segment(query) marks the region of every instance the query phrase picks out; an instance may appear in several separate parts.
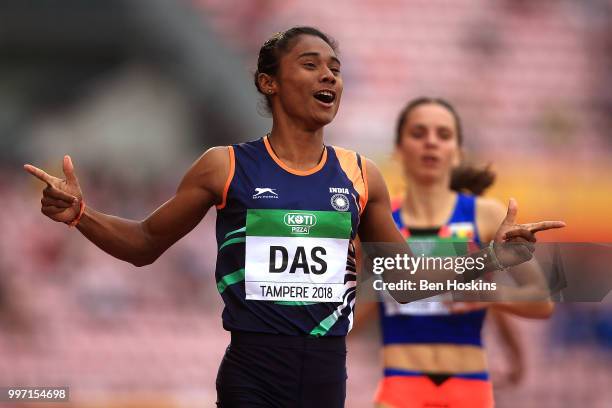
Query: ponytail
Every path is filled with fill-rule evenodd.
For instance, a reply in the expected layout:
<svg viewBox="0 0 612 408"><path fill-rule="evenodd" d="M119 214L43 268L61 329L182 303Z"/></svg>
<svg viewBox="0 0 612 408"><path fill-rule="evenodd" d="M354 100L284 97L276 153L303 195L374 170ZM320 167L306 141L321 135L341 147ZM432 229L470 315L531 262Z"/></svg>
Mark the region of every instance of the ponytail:
<svg viewBox="0 0 612 408"><path fill-rule="evenodd" d="M451 183L450 188L457 192L467 192L477 196L482 194L495 182L496 175L490 168L490 164L483 168L479 168L475 166L465 164L453 169L451 176Z"/></svg>

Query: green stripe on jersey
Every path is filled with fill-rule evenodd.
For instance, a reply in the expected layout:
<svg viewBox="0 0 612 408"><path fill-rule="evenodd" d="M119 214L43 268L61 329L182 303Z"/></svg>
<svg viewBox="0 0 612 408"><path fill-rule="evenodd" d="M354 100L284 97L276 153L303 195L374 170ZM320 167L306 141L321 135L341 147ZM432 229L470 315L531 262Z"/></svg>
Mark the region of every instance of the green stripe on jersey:
<svg viewBox="0 0 612 408"><path fill-rule="evenodd" d="M217 288L220 294L222 294L228 286L243 281L245 277L245 272L243 268L238 270L224 276L217 284Z"/></svg>
<svg viewBox="0 0 612 408"><path fill-rule="evenodd" d="M338 320L340 315L340 312L336 310L331 314L320 322L309 334L316 337L324 336Z"/></svg>
<svg viewBox="0 0 612 408"><path fill-rule="evenodd" d="M237 233L244 232L246 230L246 226L245 226L238 229L228 232L224 237L224 239L227 239L230 235L237 234Z"/></svg>
<svg viewBox="0 0 612 408"><path fill-rule="evenodd" d="M236 237L238 238L233 238L226 241L220 246L219 251L225 247L229 245L235 244L238 243L245 242L246 238L244 237Z"/></svg>
<svg viewBox="0 0 612 408"><path fill-rule="evenodd" d="M315 304L319 302L299 301L275 301L274 303L279 305L290 306L305 306Z"/></svg>
<svg viewBox="0 0 612 408"><path fill-rule="evenodd" d="M249 209L247 213L247 219L246 232L248 236L301 237L349 239L351 231L351 212L329 211L278 210L274 209Z"/></svg>

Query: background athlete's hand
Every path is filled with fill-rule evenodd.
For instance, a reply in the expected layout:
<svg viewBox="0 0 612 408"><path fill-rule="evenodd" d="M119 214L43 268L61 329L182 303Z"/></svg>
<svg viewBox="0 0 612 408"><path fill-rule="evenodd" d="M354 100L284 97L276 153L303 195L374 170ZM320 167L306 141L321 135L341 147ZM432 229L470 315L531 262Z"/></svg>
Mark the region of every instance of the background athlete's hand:
<svg viewBox="0 0 612 408"><path fill-rule="evenodd" d="M24 169L31 174L47 184L47 186L43 191L43 196L41 200L41 212L55 221L69 223L79 215L80 205L82 198L82 192L75 174L73 165L70 157L66 155L63 160L63 171L65 178L61 179L50 175L43 170L29 164L24 165Z"/></svg>
<svg viewBox="0 0 612 408"><path fill-rule="evenodd" d="M518 207L515 200L512 197L509 201L507 214L497 231L494 238L496 244L495 249L496 254L500 262L505 266L512 266L522 263L531 259L532 253L535 249L534 244L537 240L535 234L540 231L564 227L565 223L561 221L546 221L523 224L516 224L516 218Z"/></svg>

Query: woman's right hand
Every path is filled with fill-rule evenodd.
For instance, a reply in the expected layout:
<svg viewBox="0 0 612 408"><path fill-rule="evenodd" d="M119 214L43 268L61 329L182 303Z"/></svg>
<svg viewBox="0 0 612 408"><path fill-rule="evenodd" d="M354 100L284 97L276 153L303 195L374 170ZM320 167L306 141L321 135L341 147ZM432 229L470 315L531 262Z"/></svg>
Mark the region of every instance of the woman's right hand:
<svg viewBox="0 0 612 408"><path fill-rule="evenodd" d="M41 212L48 217L55 221L69 224L78 217L83 197L81 189L74 171L74 167L70 157L66 155L63 160L63 171L65 178L61 179L50 175L43 170L29 164L24 165L24 169L31 174L47 184L47 186L43 191L43 196L41 200Z"/></svg>

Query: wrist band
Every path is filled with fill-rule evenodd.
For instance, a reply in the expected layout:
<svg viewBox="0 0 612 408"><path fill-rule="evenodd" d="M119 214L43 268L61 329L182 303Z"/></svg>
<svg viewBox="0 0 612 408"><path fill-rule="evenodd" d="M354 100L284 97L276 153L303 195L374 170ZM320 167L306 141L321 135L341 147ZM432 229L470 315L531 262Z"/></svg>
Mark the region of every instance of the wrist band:
<svg viewBox="0 0 612 408"><path fill-rule="evenodd" d="M497 256L494 249L494 242L495 241L491 240L488 247L489 248L489 252L495 267L499 270L504 270L507 268L506 267L502 265Z"/></svg>
<svg viewBox="0 0 612 408"><path fill-rule="evenodd" d="M81 219L85 209L85 205L84 200L81 199L80 204L80 208L79 213L76 218L69 223L66 224L70 227L73 227L77 225Z"/></svg>

